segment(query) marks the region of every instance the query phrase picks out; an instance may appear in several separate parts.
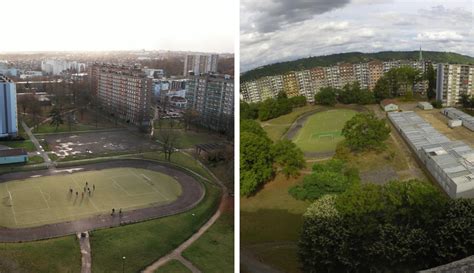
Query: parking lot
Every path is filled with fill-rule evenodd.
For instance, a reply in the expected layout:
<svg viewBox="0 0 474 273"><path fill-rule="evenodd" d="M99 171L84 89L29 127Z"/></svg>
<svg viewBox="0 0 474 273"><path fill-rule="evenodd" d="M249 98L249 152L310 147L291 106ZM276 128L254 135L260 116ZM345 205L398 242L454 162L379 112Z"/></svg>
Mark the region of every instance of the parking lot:
<svg viewBox="0 0 474 273"><path fill-rule="evenodd" d="M60 159L68 156L102 154L114 154L124 152L141 152L158 149L158 144L141 136L137 135L126 130L116 130L112 131L83 133L71 133L44 135L43 137L48 143L53 153L57 155Z"/></svg>

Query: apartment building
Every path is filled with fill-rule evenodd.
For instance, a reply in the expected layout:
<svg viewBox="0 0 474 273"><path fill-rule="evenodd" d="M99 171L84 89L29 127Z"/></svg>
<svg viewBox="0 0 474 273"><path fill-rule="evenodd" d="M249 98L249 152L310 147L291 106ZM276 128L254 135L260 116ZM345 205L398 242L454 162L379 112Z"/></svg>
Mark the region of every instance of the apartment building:
<svg viewBox="0 0 474 273"><path fill-rule="evenodd" d="M137 125L143 125L148 124L150 117L150 105L152 98L152 81L140 67L134 66L122 66L110 64L95 64L90 67L91 83L92 89L99 103L103 108L109 114L126 122Z"/></svg>
<svg viewBox="0 0 474 273"><path fill-rule="evenodd" d="M194 55L186 55L184 63L184 68L183 75L188 76L192 74L196 75L208 73L216 73L218 68L218 54L196 54Z"/></svg>
<svg viewBox="0 0 474 273"><path fill-rule="evenodd" d="M383 63L379 61L373 61L368 63L369 75L368 83L369 87L369 90L373 90L374 89L377 82L383 75L384 71L383 73L384 66L383 68Z"/></svg>
<svg viewBox="0 0 474 273"><path fill-rule="evenodd" d="M345 63L328 67L316 67L309 70L292 71L283 75L271 76L263 77L259 79L241 84L241 93L243 101L252 102L258 102L276 96L280 91L284 91L290 97L301 95L305 96L309 102L314 102L314 95L318 93L323 87L330 87L340 89L346 85L358 81L362 89L373 90L378 80L387 72L391 69L406 66L412 67L424 72L428 62L421 61L404 61L399 60L385 62L377 61L373 61L366 63L359 63L355 64ZM413 87L413 92L423 94L427 88L427 81L423 81L416 83ZM404 90L399 90L402 95Z"/></svg>
<svg viewBox="0 0 474 273"><path fill-rule="evenodd" d="M230 133L233 129L234 109L234 83L233 78L228 75L205 74L190 76L186 89L187 109L195 109L200 115L200 121L201 125L205 126L212 130Z"/></svg>
<svg viewBox="0 0 474 273"><path fill-rule="evenodd" d="M437 64L437 80L436 99L442 101L444 106L454 106L460 102L461 95L465 94L470 95L474 95L474 88L473 84L474 80L474 65L448 64Z"/></svg>
<svg viewBox="0 0 474 273"><path fill-rule="evenodd" d="M297 71L294 73L298 88L298 94L302 96L305 96L308 102L314 102L314 97L315 91L311 77L311 74L309 70L304 70L300 71Z"/></svg>
<svg viewBox="0 0 474 273"><path fill-rule="evenodd" d="M13 137L17 136L18 132L17 119L17 103L16 86L13 81L2 74L0 74L0 138L9 137Z"/></svg>
<svg viewBox="0 0 474 273"><path fill-rule="evenodd" d="M354 73L355 81L359 82L361 88L364 89L369 89L369 67L368 63L357 63L359 64L354 64Z"/></svg>
<svg viewBox="0 0 474 273"><path fill-rule="evenodd" d="M290 72L284 75L283 76L283 90L287 95L289 97L294 97L299 95L299 92L298 83L296 79L296 75L295 72Z"/></svg>

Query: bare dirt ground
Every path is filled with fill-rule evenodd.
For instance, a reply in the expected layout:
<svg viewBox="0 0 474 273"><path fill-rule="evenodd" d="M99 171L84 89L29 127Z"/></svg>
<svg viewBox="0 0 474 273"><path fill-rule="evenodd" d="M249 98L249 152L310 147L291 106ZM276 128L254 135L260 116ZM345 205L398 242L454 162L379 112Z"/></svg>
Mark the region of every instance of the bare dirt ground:
<svg viewBox="0 0 474 273"><path fill-rule="evenodd" d="M463 141L467 144L474 147L474 132L471 131L463 126L452 129L448 127L447 123L449 119L442 114L439 109L432 109L434 110L420 111L422 110L416 112L428 122L437 130L452 140L459 140Z"/></svg>

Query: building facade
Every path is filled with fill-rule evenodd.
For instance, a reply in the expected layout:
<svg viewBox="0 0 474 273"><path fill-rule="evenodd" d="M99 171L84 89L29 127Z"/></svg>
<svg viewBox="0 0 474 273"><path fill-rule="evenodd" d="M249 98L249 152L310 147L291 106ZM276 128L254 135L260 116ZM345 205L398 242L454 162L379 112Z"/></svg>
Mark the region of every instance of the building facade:
<svg viewBox="0 0 474 273"><path fill-rule="evenodd" d="M218 68L218 54L211 54L201 55L197 54L195 55L186 55L184 63L184 68L183 75L188 77L191 73L195 75L209 73L216 73Z"/></svg>
<svg viewBox="0 0 474 273"><path fill-rule="evenodd" d="M18 135L17 109L17 104L16 85L12 80L1 74L0 75L0 138L9 137L14 137Z"/></svg>
<svg viewBox="0 0 474 273"><path fill-rule="evenodd" d="M227 75L207 74L203 75L196 75L189 78L186 90L187 109L192 109L198 112L200 124L213 130L218 131L231 133L233 132L234 112L234 83L233 78Z"/></svg>
<svg viewBox="0 0 474 273"><path fill-rule="evenodd" d="M91 87L99 103L105 111L118 118L128 123L139 125L143 125L148 124L150 117L150 105L152 98L152 79L147 77L145 73L138 67L122 66L107 64L95 64L90 68L91 82Z"/></svg>
<svg viewBox="0 0 474 273"><path fill-rule="evenodd" d="M474 65L448 64L437 64L437 76L436 99L442 102L444 106L453 106L458 105L460 101L461 95L466 94L471 96L474 95Z"/></svg>

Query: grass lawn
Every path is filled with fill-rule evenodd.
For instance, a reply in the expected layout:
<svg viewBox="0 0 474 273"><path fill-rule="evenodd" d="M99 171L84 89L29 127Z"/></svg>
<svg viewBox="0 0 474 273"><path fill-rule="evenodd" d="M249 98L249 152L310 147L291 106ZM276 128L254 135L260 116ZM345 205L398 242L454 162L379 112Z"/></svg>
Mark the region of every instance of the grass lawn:
<svg viewBox="0 0 474 273"><path fill-rule="evenodd" d="M154 273L191 273L191 271L185 266L180 262L176 260L171 260L163 266L156 270Z"/></svg>
<svg viewBox="0 0 474 273"><path fill-rule="evenodd" d="M173 130L176 134L176 147L181 149L182 148L193 148L196 144L213 143L225 141L225 138L219 136L215 134L204 132L198 132L189 130L185 131L182 129ZM156 133L159 139L160 133L159 129Z"/></svg>
<svg viewBox="0 0 474 273"><path fill-rule="evenodd" d="M28 159L28 164L36 164L43 163L44 161L43 157L38 155L34 155L36 156L29 156Z"/></svg>
<svg viewBox="0 0 474 273"><path fill-rule="evenodd" d="M78 172L71 174L65 174L30 178L25 180L10 181L0 184L0 195L3 201L0 207L0 225L13 228L34 226L65 221L75 220L99 214L109 213L112 208L128 210L159 204L167 204L173 202L180 195L182 190L180 184L173 178L167 175L149 170L133 168L114 168L97 171ZM86 180L91 190L92 194L83 193ZM69 192L70 187L75 193ZM92 185L95 185L95 192Z"/></svg>
<svg viewBox="0 0 474 273"><path fill-rule="evenodd" d="M307 112L320 108L320 106L311 105L307 105L302 107L296 108L290 113L286 115L281 116L277 118L262 122L261 121L261 125L268 135L271 140L277 141L284 135L291 125L298 117Z"/></svg>
<svg viewBox="0 0 474 273"><path fill-rule="evenodd" d="M9 146L7 147L14 148L22 148L29 152L37 151L36 150L36 148L34 144L29 140L25 140L23 141L0 141L0 145Z"/></svg>
<svg viewBox="0 0 474 273"><path fill-rule="evenodd" d="M327 152L334 151L338 143L345 138L341 135L341 131L347 121L351 119L357 112L353 110L345 109L334 109L314 114L305 121L303 126L299 131L293 141L304 152Z"/></svg>
<svg viewBox="0 0 474 273"><path fill-rule="evenodd" d="M234 217L233 213L227 212L222 214L220 218L216 222L209 230L186 250L183 252L183 256L190 261L203 272L209 273L234 272Z"/></svg>
<svg viewBox="0 0 474 273"><path fill-rule="evenodd" d="M0 243L0 272L24 272L47 273L53 272L76 273L81 272L81 255L78 243L74 236L68 236L66 237L36 242L20 243Z"/></svg>
<svg viewBox="0 0 474 273"><path fill-rule="evenodd" d="M67 124L63 124L59 126L57 130L55 126L50 125L49 123L45 123L34 129L33 132L34 134L55 133L63 132L84 131L96 130L105 129L102 127L96 127L95 125L91 125L81 124L82 123L72 125L70 129Z"/></svg>
<svg viewBox="0 0 474 273"><path fill-rule="evenodd" d="M311 202L300 201L295 199L288 194L288 188L300 182L302 177L286 179L283 175L278 175L275 180L268 183L254 196L247 198L241 198L241 244L243 248L252 251L259 259L268 264L285 272L298 272L297 266L293 269L289 271L288 266L298 264L296 252L292 250L285 250L278 246L274 247L269 246L259 247L259 245L274 244L278 245L279 243L296 245L302 225L302 215ZM285 254L273 257L274 252L282 253L282 250ZM254 251L257 246L259 251Z"/></svg>
<svg viewBox="0 0 474 273"><path fill-rule="evenodd" d="M220 189L207 183L203 183L206 187L206 195L203 201L192 210L177 215L115 228L101 230L93 232L91 236L92 258L92 271L96 273L106 273L122 272L121 257L125 256L127 261L125 265L125 272L137 272L143 269L152 263L157 259L165 255L174 249L191 236L210 218L215 211L219 203Z"/></svg>

